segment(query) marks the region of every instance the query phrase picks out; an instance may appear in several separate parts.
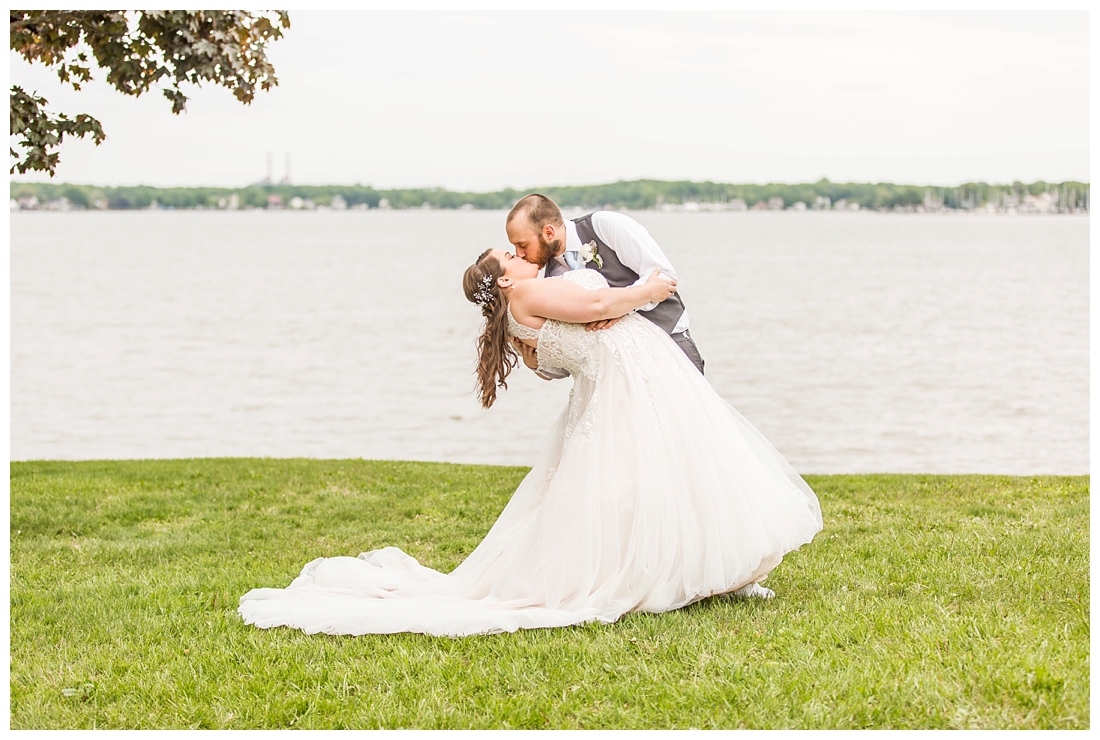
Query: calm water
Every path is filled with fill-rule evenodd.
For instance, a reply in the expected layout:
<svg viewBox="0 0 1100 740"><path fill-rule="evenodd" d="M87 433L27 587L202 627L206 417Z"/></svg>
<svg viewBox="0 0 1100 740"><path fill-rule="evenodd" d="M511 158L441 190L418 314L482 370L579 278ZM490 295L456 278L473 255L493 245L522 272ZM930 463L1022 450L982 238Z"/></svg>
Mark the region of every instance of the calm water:
<svg viewBox="0 0 1100 740"><path fill-rule="evenodd" d="M13 459L161 458L198 456L355 457L529 465L565 401L571 381L543 382L520 367L494 409L481 411L472 392L473 344L480 316L460 293L460 273L483 248L505 246L501 212L285 212L14 213L11 219L11 454ZM1081 474L1089 472L1088 218L1080 217L906 216L862 213L640 213L631 214L647 226L675 264L711 384L756 424L801 472L968 472Z"/></svg>

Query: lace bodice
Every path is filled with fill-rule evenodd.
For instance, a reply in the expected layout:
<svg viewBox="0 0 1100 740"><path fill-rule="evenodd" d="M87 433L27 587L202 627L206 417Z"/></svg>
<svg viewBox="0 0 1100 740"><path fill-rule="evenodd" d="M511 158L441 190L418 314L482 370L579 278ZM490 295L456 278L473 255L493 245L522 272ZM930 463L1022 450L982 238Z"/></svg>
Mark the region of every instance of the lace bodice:
<svg viewBox="0 0 1100 740"><path fill-rule="evenodd" d="M563 274L561 278L566 279L576 283L589 290L596 290L609 287L609 284L602 274L595 270L585 269L575 270Z"/></svg>
<svg viewBox="0 0 1100 740"><path fill-rule="evenodd" d="M538 338L539 366L562 368L575 375L585 375L592 378L596 375L594 346L598 339L599 332L586 332L582 324L575 324L554 320L547 320L534 338ZM606 280L598 271L586 269L581 269L565 273L560 279L569 280L588 290L596 290L608 287ZM522 327L523 330L532 331L529 327ZM510 316L510 328L513 323Z"/></svg>
<svg viewBox="0 0 1100 740"><path fill-rule="evenodd" d="M582 271L578 270L576 275L569 273L561 276L563 280L567 277L572 281L587 289L594 290L608 287L606 280L597 272L589 270ZM507 332L508 336L526 340L539 340L541 330L529 327L518 322L513 316L509 307L507 311ZM587 273L591 273L595 277L589 277Z"/></svg>
<svg viewBox="0 0 1100 740"><path fill-rule="evenodd" d="M508 328L507 332L510 337L515 337L524 340L538 340L540 335L540 330L531 328L516 321L513 316L509 307L507 310L507 320Z"/></svg>

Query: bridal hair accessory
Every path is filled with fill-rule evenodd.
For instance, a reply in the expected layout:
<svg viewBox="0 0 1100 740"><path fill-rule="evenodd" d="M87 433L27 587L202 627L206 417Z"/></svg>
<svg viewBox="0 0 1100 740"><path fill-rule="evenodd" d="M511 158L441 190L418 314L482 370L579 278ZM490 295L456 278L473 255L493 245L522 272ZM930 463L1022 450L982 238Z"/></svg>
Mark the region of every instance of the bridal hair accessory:
<svg viewBox="0 0 1100 740"><path fill-rule="evenodd" d="M480 282L480 287L478 291L474 293L474 299L477 304L484 309L488 307L493 300L494 297L491 291L491 287L493 283L493 278L489 275L485 275Z"/></svg>
<svg viewBox="0 0 1100 740"><path fill-rule="evenodd" d="M582 246L578 253L585 264L591 261L595 261L597 267L602 269L603 265L602 259L599 255L597 242L593 240Z"/></svg>

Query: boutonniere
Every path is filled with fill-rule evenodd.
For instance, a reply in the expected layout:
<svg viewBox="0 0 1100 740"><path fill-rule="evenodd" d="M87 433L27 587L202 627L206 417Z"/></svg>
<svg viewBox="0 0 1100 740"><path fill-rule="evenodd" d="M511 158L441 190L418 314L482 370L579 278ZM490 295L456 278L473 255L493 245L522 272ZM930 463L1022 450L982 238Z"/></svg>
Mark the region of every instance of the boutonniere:
<svg viewBox="0 0 1100 740"><path fill-rule="evenodd" d="M602 269L603 263L602 259L598 253L598 245L594 240L583 245L579 251L579 255L585 264L592 261L596 263L597 267Z"/></svg>

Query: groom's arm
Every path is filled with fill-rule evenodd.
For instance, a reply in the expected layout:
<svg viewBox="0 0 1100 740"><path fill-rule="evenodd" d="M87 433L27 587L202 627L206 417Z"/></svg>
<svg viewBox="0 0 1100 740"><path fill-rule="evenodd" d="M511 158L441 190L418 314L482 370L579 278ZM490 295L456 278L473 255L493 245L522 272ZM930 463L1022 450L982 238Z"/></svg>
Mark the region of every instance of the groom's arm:
<svg viewBox="0 0 1100 740"><path fill-rule="evenodd" d="M612 248L621 262L640 276L635 285L644 283L654 271L661 270L662 276L674 280L678 279L676 273L667 257L645 227L625 214L611 211L599 211L593 214L592 225L600 239ZM649 303L640 307L638 311L648 311L656 307L657 303Z"/></svg>
<svg viewBox="0 0 1100 740"><path fill-rule="evenodd" d="M538 366L537 350L515 337L512 338L513 345L521 357L526 367L533 370L537 370Z"/></svg>
<svg viewBox="0 0 1100 740"><path fill-rule="evenodd" d="M525 366L530 369L539 377L544 380L558 379L550 376L539 370L539 363L537 353L537 349L521 341L517 338L513 338L513 343L520 355Z"/></svg>

